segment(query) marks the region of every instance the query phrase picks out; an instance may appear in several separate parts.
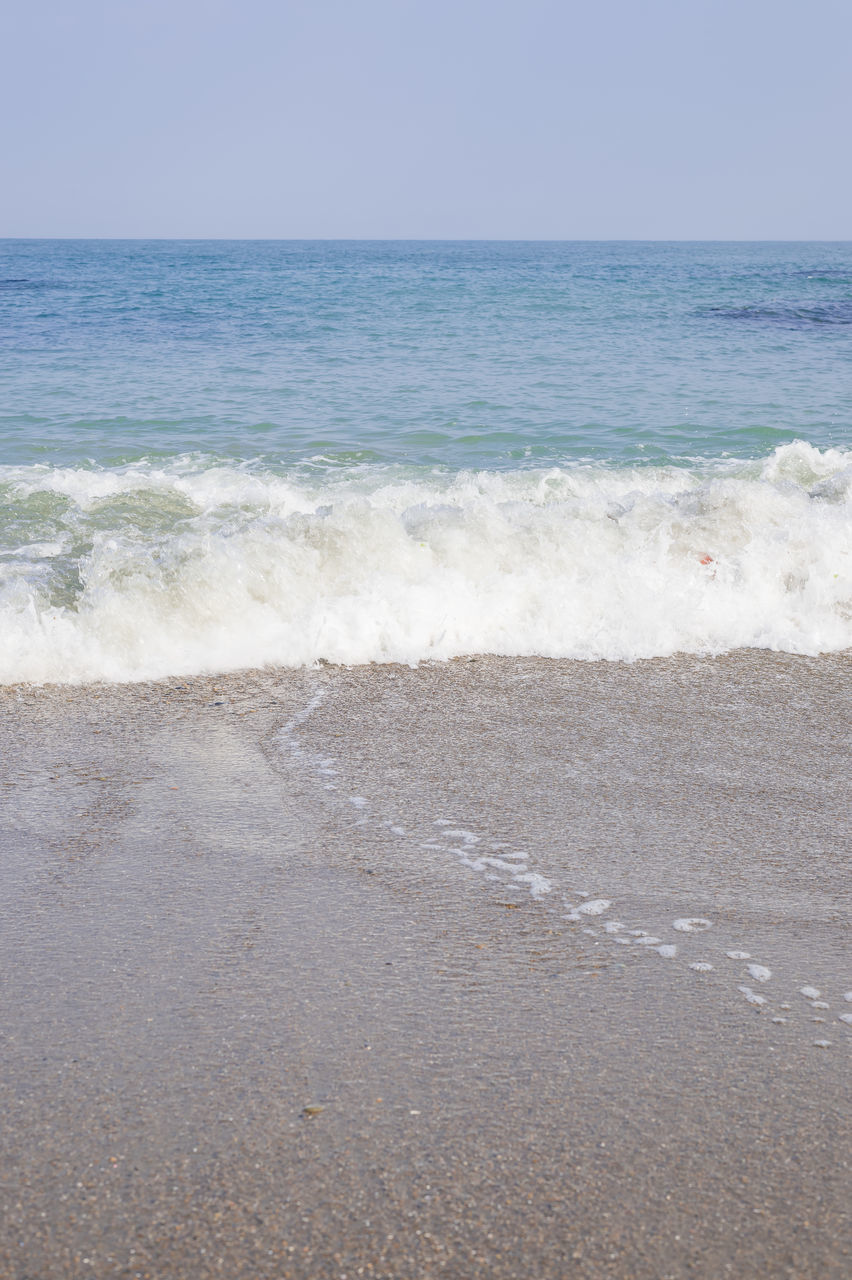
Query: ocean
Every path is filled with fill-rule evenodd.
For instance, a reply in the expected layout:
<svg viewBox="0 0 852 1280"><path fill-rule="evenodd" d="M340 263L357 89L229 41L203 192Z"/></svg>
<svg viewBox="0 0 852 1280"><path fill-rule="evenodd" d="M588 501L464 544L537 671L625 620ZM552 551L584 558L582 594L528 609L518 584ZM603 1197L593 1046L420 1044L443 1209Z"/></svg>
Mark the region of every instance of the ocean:
<svg viewBox="0 0 852 1280"><path fill-rule="evenodd" d="M130 681L276 665L407 663L481 654L620 660L762 648L812 656L852 648L852 243L819 243L0 241L0 682Z"/></svg>

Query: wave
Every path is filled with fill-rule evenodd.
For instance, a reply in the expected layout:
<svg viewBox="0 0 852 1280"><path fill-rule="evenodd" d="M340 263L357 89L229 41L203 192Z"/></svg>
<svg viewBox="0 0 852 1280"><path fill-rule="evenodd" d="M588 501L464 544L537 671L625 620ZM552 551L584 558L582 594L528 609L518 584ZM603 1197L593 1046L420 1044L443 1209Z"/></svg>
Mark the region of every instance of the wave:
<svg viewBox="0 0 852 1280"><path fill-rule="evenodd" d="M276 664L415 662L477 653L630 660L683 652L710 654L751 646L813 655L852 647L852 452L795 442L749 464L724 458L685 466L630 468L593 464L532 470L448 473L436 469L314 466L288 473L191 457L111 468L5 467L0 477L0 682L130 681Z"/></svg>

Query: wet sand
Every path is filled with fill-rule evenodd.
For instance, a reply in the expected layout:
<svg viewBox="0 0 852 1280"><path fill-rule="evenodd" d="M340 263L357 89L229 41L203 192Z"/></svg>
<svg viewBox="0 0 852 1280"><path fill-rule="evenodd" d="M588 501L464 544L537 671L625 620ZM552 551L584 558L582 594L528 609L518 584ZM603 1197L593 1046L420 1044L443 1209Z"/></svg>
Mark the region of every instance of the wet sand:
<svg viewBox="0 0 852 1280"><path fill-rule="evenodd" d="M407 667L262 672L134 686L0 690L0 857L3 866L0 1274L4 1280L262 1278L589 1277L847 1277L852 1267L848 1084L852 971L848 944L850 659L743 653L712 661L687 658L623 665L496 659Z"/></svg>

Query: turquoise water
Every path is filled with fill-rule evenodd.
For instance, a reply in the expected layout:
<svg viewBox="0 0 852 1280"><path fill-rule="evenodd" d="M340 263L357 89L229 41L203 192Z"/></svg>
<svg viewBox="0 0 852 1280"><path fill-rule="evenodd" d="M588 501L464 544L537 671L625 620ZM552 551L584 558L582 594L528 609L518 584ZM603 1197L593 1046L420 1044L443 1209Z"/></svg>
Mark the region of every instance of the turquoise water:
<svg viewBox="0 0 852 1280"><path fill-rule="evenodd" d="M285 465L317 454L467 467L501 467L584 458L623 461L717 455L756 456L797 437L821 447L849 442L852 341L852 244L133 242L8 242L0 243L0 462L114 461L198 451Z"/></svg>
<svg viewBox="0 0 852 1280"><path fill-rule="evenodd" d="M852 244L0 241L0 679L124 679L269 662L417 660L478 651L615 659L756 645L814 652L852 645L850 514L852 422Z"/></svg>

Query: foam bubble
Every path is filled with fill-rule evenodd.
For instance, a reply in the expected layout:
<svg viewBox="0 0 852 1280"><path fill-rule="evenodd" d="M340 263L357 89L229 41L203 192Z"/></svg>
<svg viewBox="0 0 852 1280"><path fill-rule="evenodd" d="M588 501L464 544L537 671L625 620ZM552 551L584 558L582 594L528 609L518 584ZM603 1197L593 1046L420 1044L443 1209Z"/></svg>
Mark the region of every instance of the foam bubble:
<svg viewBox="0 0 852 1280"><path fill-rule="evenodd" d="M771 978L772 974L770 969L764 966L757 964L748 964L747 970L752 979L762 983L767 981Z"/></svg>
<svg viewBox="0 0 852 1280"><path fill-rule="evenodd" d="M800 994L807 999L812 1000L819 999L821 994L820 990L813 986L803 986L800 990Z"/></svg>
<svg viewBox="0 0 852 1280"><path fill-rule="evenodd" d="M597 899L591 899L582 903L577 909L581 915L591 916L595 916L605 913L612 905L612 901L605 899L599 898Z"/></svg>
<svg viewBox="0 0 852 1280"><path fill-rule="evenodd" d="M688 918L680 918L674 921L673 927L676 931L683 932L699 932L707 930L711 927L711 921L704 918L694 917Z"/></svg>
<svg viewBox="0 0 852 1280"><path fill-rule="evenodd" d="M526 864L520 864L501 857L489 856L482 859L483 865L490 865L496 869L509 871L515 878L519 878L519 873L526 872Z"/></svg>
<svg viewBox="0 0 852 1280"><path fill-rule="evenodd" d="M552 888L551 882L541 874L533 872L523 872L514 875L513 879L517 882L525 883L528 886L530 894L534 899L538 899L550 893Z"/></svg>

